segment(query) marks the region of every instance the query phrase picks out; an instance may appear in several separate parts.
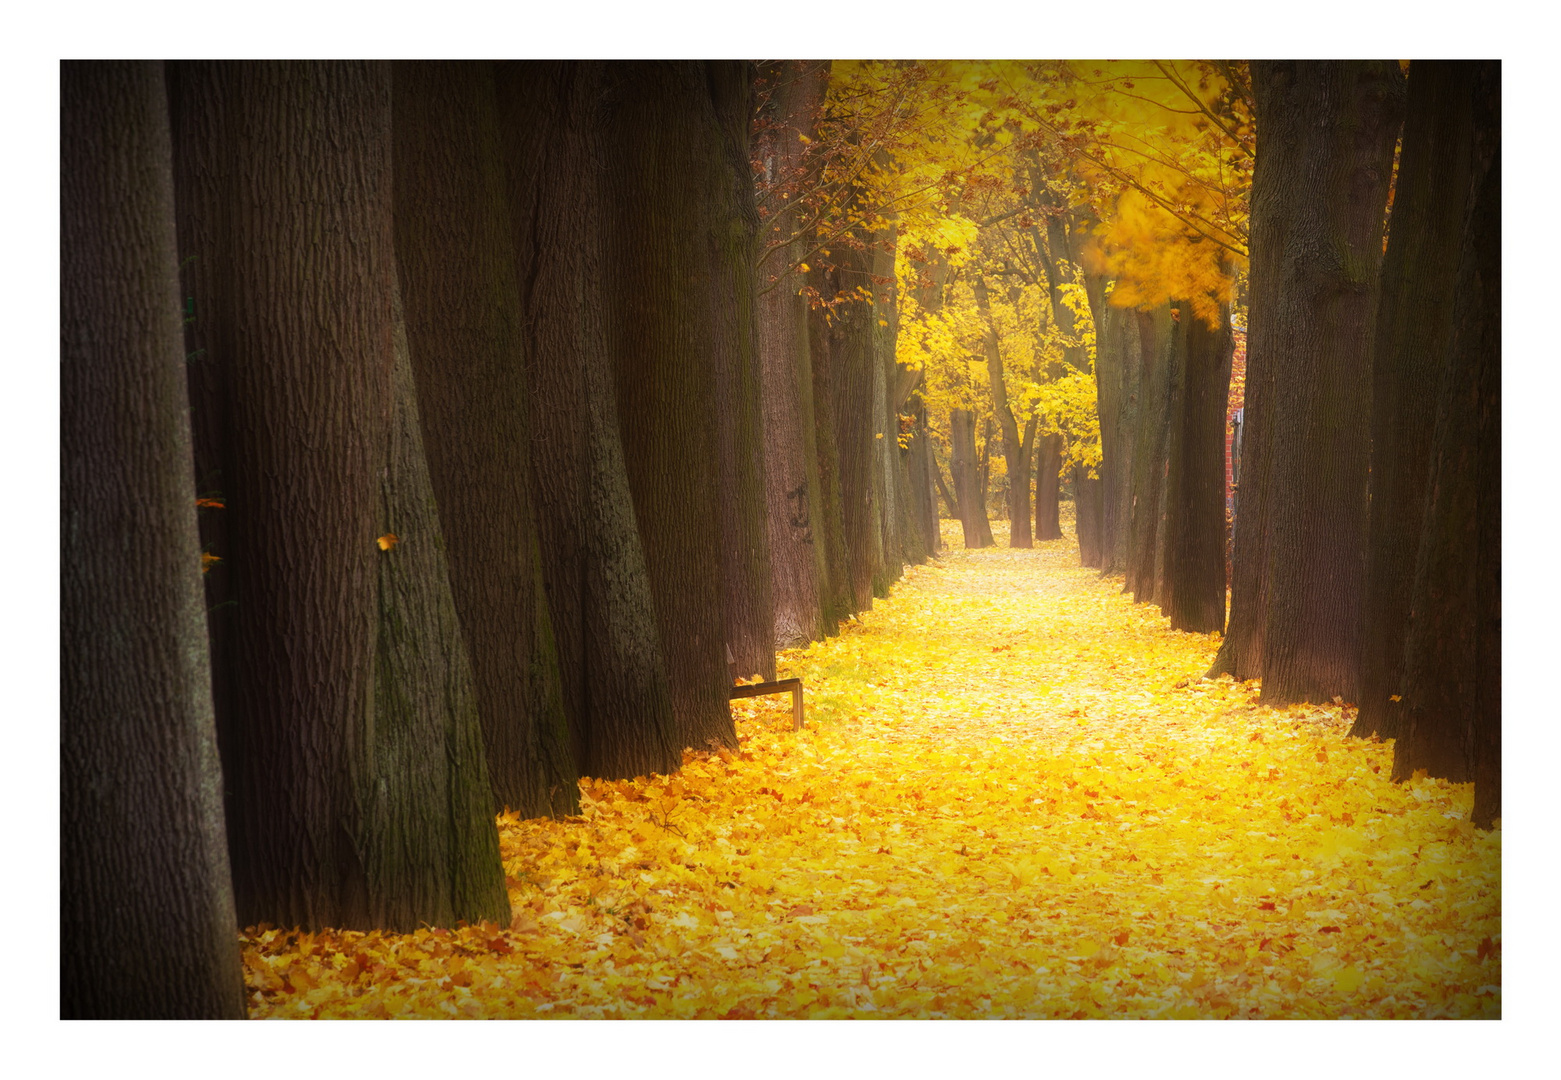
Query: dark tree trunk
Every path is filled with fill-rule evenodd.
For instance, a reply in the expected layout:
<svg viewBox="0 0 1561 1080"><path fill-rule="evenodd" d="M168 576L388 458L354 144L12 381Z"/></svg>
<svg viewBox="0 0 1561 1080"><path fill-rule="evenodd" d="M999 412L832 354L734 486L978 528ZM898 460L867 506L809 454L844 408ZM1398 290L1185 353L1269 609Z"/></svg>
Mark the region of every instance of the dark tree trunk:
<svg viewBox="0 0 1561 1080"><path fill-rule="evenodd" d="M835 400L834 431L838 459L841 509L852 612L871 609L875 579L881 574L882 554L880 524L874 489L875 431L875 370L873 306L870 302L854 298L842 300L832 308L829 330L829 356ZM871 265L870 252L844 243L834 249L834 266L826 273L826 297L840 297L855 290L867 278Z"/></svg>
<svg viewBox="0 0 1561 1080"><path fill-rule="evenodd" d="M811 372L814 424L812 429L817 473L814 484L818 499L810 506L815 542L823 541L825 576L820 580L821 608L827 634L836 633L839 622L854 612L843 517L838 443L836 432L839 387L830 328L822 308L810 308L808 326L808 349ZM832 295L825 268L815 265L808 277L809 286L826 299Z"/></svg>
<svg viewBox="0 0 1561 1080"><path fill-rule="evenodd" d="M1181 465L1183 456L1184 426L1182 422L1187 340L1187 331L1181 319L1185 311L1188 324L1194 317L1184 308L1177 310L1173 306L1164 356L1166 360L1167 392L1164 404L1164 425L1159 452L1163 479L1159 494L1159 510L1155 541L1153 601L1161 608L1162 615L1169 615L1171 582L1176 573L1175 558L1176 553L1171 529L1173 508L1180 503L1183 483Z"/></svg>
<svg viewBox="0 0 1561 1080"><path fill-rule="evenodd" d="M950 414L951 448L950 468L956 499L957 515L962 524L965 548L971 549L989 546L991 541L984 536L989 530L977 488L981 480L977 462L974 436L975 416L971 410L953 409Z"/></svg>
<svg viewBox="0 0 1561 1080"><path fill-rule="evenodd" d="M1098 478L1089 478L1083 466L1075 466L1073 474L1075 497L1077 539L1079 544L1081 565L1099 568L1102 562L1101 531L1102 505L1102 484Z"/></svg>
<svg viewBox="0 0 1561 1080"><path fill-rule="evenodd" d="M1133 450L1139 410L1142 347L1135 312L1104 303L1097 345L1098 369L1102 377L1100 397L1110 412L1101 414L1102 446L1102 523L1103 573L1126 575L1131 530Z"/></svg>
<svg viewBox="0 0 1561 1080"><path fill-rule="evenodd" d="M1060 522L1060 480L1064 442L1062 434L1052 433L1043 436L1037 441L1035 538L1041 541L1049 541L1063 538Z"/></svg>
<svg viewBox="0 0 1561 1080"><path fill-rule="evenodd" d="M992 421L988 418L984 423L983 437L979 446L977 472L976 493L979 510L979 523L982 546L991 546L996 543L990 525L987 504L990 487L992 438L994 434Z"/></svg>
<svg viewBox="0 0 1561 1080"><path fill-rule="evenodd" d="M1403 77L1395 61L1375 62L1265 62L1252 65L1260 140L1253 185L1254 251L1259 217L1280 219L1263 240L1280 243L1283 257L1276 280L1269 262L1253 264L1253 339L1249 362L1272 368L1274 395L1270 452L1266 622L1261 659L1264 703L1358 699L1359 639L1365 544L1372 333L1385 206L1396 138L1403 113Z"/></svg>
<svg viewBox="0 0 1561 1080"><path fill-rule="evenodd" d="M287 925L409 928L423 922L507 917L486 766L476 731L468 660L455 622L438 521L419 446L410 381L396 382L395 279L391 210L391 89L389 65L346 63L196 65L180 83L178 146L194 155L180 170L187 254L224 277L202 319L207 340L221 345L227 459L222 463L231 529L234 619L231 714L219 728L238 812L229 829L239 920ZM228 130L216 156L195 153L200 131Z"/></svg>
<svg viewBox="0 0 1561 1080"><path fill-rule="evenodd" d="M906 406L915 420L911 426L909 446L905 456L912 527L920 543L923 559L935 555L940 547L936 484L941 484L941 478L937 476L926 424L926 408L919 395L913 395Z"/></svg>
<svg viewBox="0 0 1561 1080"><path fill-rule="evenodd" d="M923 561L917 555L920 545L907 535L908 527L906 481L899 442L899 411L909 393L906 380L920 377L919 373L900 368L895 359L898 323L895 264L899 232L892 228L881 234L872 252L873 329L876 360L875 377L879 392L875 396L875 444L882 490L880 513L883 557L882 595L887 597L889 585L902 578L905 564Z"/></svg>
<svg viewBox="0 0 1561 1080"><path fill-rule="evenodd" d="M61 601L60 1010L65 1019L243 1019L246 1014L227 850L201 588L199 539L190 481L191 444L180 315L169 122L162 64L154 62L65 62L61 68Z"/></svg>
<svg viewBox="0 0 1561 1080"><path fill-rule="evenodd" d="M1182 387L1179 395L1177 457L1170 471L1178 480L1167 520L1169 583L1166 611L1173 629L1202 633L1218 632L1224 628L1226 589L1225 556L1226 547L1224 434L1233 348L1228 308L1221 307L1219 327L1211 328L1192 312L1191 303L1180 304L1185 347L1182 351Z"/></svg>
<svg viewBox="0 0 1561 1080"><path fill-rule="evenodd" d="M1168 306L1152 312L1136 312L1141 345L1142 371L1139 387L1139 407L1134 438L1131 513L1130 559L1126 587L1140 604L1154 601L1157 597L1158 572L1163 564L1163 532L1161 528L1168 468L1168 444L1170 401L1173 388L1175 340Z"/></svg>
<svg viewBox="0 0 1561 1080"><path fill-rule="evenodd" d="M753 68L749 62L724 61L705 64L707 84L717 127L716 174L706 200L711 219L704 237L713 271L708 298L713 336L715 447L718 466L723 612L733 675L775 680L775 614L768 533L754 257L759 219L754 197L748 129L753 110Z"/></svg>
<svg viewBox="0 0 1561 1080"><path fill-rule="evenodd" d="M1405 714L1395 746L1393 778L1408 779L1418 768L1453 781L1475 780L1474 824L1487 829L1501 813L1500 754L1500 142L1500 71L1497 62L1480 62L1473 73L1472 184L1466 212L1456 281L1449 365L1444 376L1433 445L1427 502L1410 608L1403 681Z"/></svg>
<svg viewBox="0 0 1561 1080"><path fill-rule="evenodd" d="M663 647L619 434L618 406L603 314L606 261L602 250L599 106L604 72L601 64L515 62L498 65L496 83L516 260L527 269L519 285L531 435L530 479L547 601L558 645L564 702L581 772L608 779L677 771L681 763Z"/></svg>
<svg viewBox="0 0 1561 1080"><path fill-rule="evenodd" d="M558 652L535 555L535 527L529 485L530 444L521 315L491 66L483 62L397 62L394 101L395 230L406 322L428 463L447 542L451 584L469 646L495 801L528 817L572 812L578 807L577 768L561 698Z"/></svg>
<svg viewBox="0 0 1561 1080"><path fill-rule="evenodd" d="M358 793L364 819L360 838L372 926L408 934L423 925L452 926L459 921L508 923L511 915L494 818L494 800L473 665L469 659L446 554L452 545L447 542L425 453L410 352L399 300L396 296L394 399L381 492L380 521L396 542L379 560L379 612L372 711L364 741Z"/></svg>
<svg viewBox="0 0 1561 1080"><path fill-rule="evenodd" d="M1010 522L1010 548L1029 548L1033 546L1030 524L1030 446L1021 437L1016 419L1010 406L1004 380L1004 366L999 347L998 332L992 318L985 280L977 276L972 287L984 328L983 338L991 398L1002 438L1003 451L1008 473L1008 515Z"/></svg>
<svg viewBox="0 0 1561 1080"><path fill-rule="evenodd" d="M944 481L941 469L938 465L934 456L931 462L933 477L938 494L943 498L948 517L954 520L963 520L959 504L954 494L950 492L948 483ZM951 478L953 476L951 452Z"/></svg>
<svg viewBox="0 0 1561 1080"><path fill-rule="evenodd" d="M1405 641L1416 556L1421 538L1440 388L1448 361L1460 248L1470 184L1474 63L1425 61L1413 64L1386 252L1383 259L1373 355L1370 491L1366 577L1362 619L1359 712L1351 734L1387 738L1398 735Z"/></svg>
<svg viewBox="0 0 1561 1080"><path fill-rule="evenodd" d="M703 62L635 62L610 66L606 104L608 161L604 205L609 216L608 344L616 363L618 411L628 475L668 666L678 737L684 746L735 745L735 730L729 709L725 618L715 383L721 330L713 316L710 301L726 271L712 259L712 230L727 226L715 209L729 183L721 117L712 94L711 72Z"/></svg>
<svg viewBox="0 0 1561 1080"><path fill-rule="evenodd" d="M807 301L799 294L806 280L802 273L788 269L805 254L798 239L790 239L758 264L760 346L768 524L777 647L788 648L823 638L834 627L824 622L820 585L828 576L822 531L817 520L817 460ZM787 61L766 66L760 76L772 86L758 152L773 183L786 183L801 167L802 135L812 139L828 76L828 63ZM761 250L792 236L801 224L785 199L778 201L760 234Z"/></svg>

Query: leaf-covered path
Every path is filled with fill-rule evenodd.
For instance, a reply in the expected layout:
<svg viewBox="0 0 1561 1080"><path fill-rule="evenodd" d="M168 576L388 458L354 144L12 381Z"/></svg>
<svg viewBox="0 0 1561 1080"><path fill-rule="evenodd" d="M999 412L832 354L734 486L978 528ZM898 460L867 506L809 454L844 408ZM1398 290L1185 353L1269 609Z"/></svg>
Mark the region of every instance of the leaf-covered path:
<svg viewBox="0 0 1561 1080"><path fill-rule="evenodd" d="M515 915L513 925L398 935L262 930L244 936L253 1016L724 1017L1491 1017L1500 1015L1500 832L1478 833L1467 823L1471 789L1428 780L1389 784L1391 747L1349 739L1346 708L1259 708L1256 685L1202 679L1218 640L1179 633L1078 562L1072 541L966 553L954 535L939 563L909 570L890 597L839 637L783 657L781 676L801 675L808 690L808 729L792 733L788 697L739 701L740 751L690 754L681 775L631 782L587 782L579 818L500 822Z"/></svg>

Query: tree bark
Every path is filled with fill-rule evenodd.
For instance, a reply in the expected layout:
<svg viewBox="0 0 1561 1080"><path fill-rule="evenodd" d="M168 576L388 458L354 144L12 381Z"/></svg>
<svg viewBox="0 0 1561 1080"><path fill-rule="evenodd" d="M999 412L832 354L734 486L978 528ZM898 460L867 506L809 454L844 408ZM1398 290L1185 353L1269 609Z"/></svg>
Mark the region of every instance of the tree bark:
<svg viewBox="0 0 1561 1080"><path fill-rule="evenodd" d="M876 361L873 345L873 305L868 301L851 297L836 303L830 313L828 352L836 401L834 411L834 433L838 459L841 512L852 612L871 610L875 583L882 575L882 542L874 480L877 443L875 436ZM827 297L839 298L851 293L867 278L871 266L870 237L853 238L834 247L834 265L826 272Z"/></svg>
<svg viewBox="0 0 1561 1080"><path fill-rule="evenodd" d="M705 239L713 271L708 298L712 328L716 454L718 466L723 604L727 643L734 675L775 680L775 616L768 530L754 259L759 219L754 197L748 127L753 111L753 71L750 62L713 61L705 64L709 97L714 108L717 139L716 173L705 207L712 216Z"/></svg>
<svg viewBox="0 0 1561 1080"><path fill-rule="evenodd" d="M1224 628L1226 589L1225 451L1224 434L1233 348L1228 307L1220 307L1220 326L1211 328L1195 315L1189 302L1180 303L1184 336L1182 389L1179 395L1177 457L1170 472L1179 478L1168 516L1169 586L1166 605L1173 629L1199 633L1219 632Z"/></svg>
<svg viewBox="0 0 1561 1080"><path fill-rule="evenodd" d="M1135 602L1145 603L1157 600L1158 575L1163 565L1163 532L1161 528L1168 467L1168 432L1176 347L1168 306L1152 312L1136 312L1142 359L1139 408L1134 438L1131 513L1130 558L1126 589L1133 593Z"/></svg>
<svg viewBox="0 0 1561 1080"><path fill-rule="evenodd" d="M978 276L973 283L973 291L984 328L983 339L991 398L1002 438L1002 444L1008 475L1008 493L1007 497L1011 548L1029 548L1033 546L1030 524L1030 460L1029 447L1021 439L1017 421L1010 406L1004 380L1004 366L1000 351L998 333L992 318L987 288L984 279Z"/></svg>
<svg viewBox="0 0 1561 1080"><path fill-rule="evenodd" d="M190 480L191 445L182 336L167 95L160 62L65 62L61 68L61 600L60 1007L63 1018L243 1019L246 1014L227 850L200 578L201 553Z"/></svg>
<svg viewBox="0 0 1561 1080"><path fill-rule="evenodd" d="M496 803L528 817L572 813L578 806L578 771L559 684L559 658L536 555L535 527L529 483L530 439L519 292L502 161L492 68L483 62L409 62L394 65L395 230L406 322L429 471L444 525L452 588L469 645Z"/></svg>
<svg viewBox="0 0 1561 1080"><path fill-rule="evenodd" d="M974 436L975 416L971 410L953 409L950 414L951 448L950 470L955 493L958 516L962 524L965 548L972 549L988 546L990 542L984 537L985 513L978 496L979 470L977 465Z"/></svg>
<svg viewBox="0 0 1561 1080"><path fill-rule="evenodd" d="M416 434L410 383L396 377L396 272L391 211L391 86L389 65L348 63L203 65L180 83L181 152L196 145L198 132L226 128L211 170L186 169L189 256L228 277L213 293L228 303L205 311L206 335L229 351L211 359L225 369L226 478L235 607L231 715L219 728L238 812L229 830L239 920L301 926L393 927L507 916L485 759L476 741L467 656L454 620L440 529ZM217 261L205 243L230 255Z"/></svg>
<svg viewBox="0 0 1561 1080"><path fill-rule="evenodd" d="M684 746L736 745L728 700L727 633L724 611L721 512L714 387L720 329L714 323L710 299L723 272L710 256L713 231L723 225L712 206L728 184L721 122L705 63L633 62L609 67L606 102L608 163L603 205L610 216L608 344L616 365L618 412L629 480L668 667L678 738Z"/></svg>
<svg viewBox="0 0 1561 1080"><path fill-rule="evenodd" d="M809 310L808 335L814 414L813 432L817 475L814 482L818 497L813 507L815 538L822 529L826 574L821 580L821 606L827 634L837 633L839 622L855 612L843 518L838 441L836 433L839 381L832 353L835 346L824 309L815 306ZM814 266L808 277L809 286L822 298L834 296L824 266Z"/></svg>
<svg viewBox="0 0 1561 1080"><path fill-rule="evenodd" d="M1473 73L1472 185L1465 215L1456 283L1449 362L1442 384L1423 527L1410 606L1403 679L1405 715L1395 746L1393 777L1408 780L1418 768L1452 781L1475 780L1474 824L1488 829L1501 814L1500 757L1500 72L1497 62L1480 62Z"/></svg>
<svg viewBox="0 0 1561 1080"><path fill-rule="evenodd" d="M518 283L531 437L529 478L539 540L540 564L559 652L563 699L580 772L594 777L619 778L674 772L682 764L664 652L620 438L618 407L604 319L606 258L602 233L600 102L604 72L600 63L509 62L497 65L495 77L515 257L527 271Z"/></svg>
<svg viewBox="0 0 1561 1080"><path fill-rule="evenodd" d="M1470 187L1473 87L1476 65L1466 62L1415 62L1408 86L1406 116L1376 320L1371 401L1371 456L1367 564L1362 618L1359 710L1352 735L1398 736L1403 686L1404 650L1416 556L1421 539L1440 389L1448 362L1460 249Z"/></svg>
<svg viewBox="0 0 1561 1080"><path fill-rule="evenodd" d="M820 584L828 575L822 531L817 520L817 460L807 302L800 293L807 280L802 272L787 269L806 254L794 238L763 261L758 268L760 345L768 525L777 647L790 648L823 638L828 630L824 620ZM804 61L784 61L765 66L760 77L772 86L757 153L776 184L786 183L801 167L802 136L813 137L828 78L828 64ZM769 229L761 231L769 244L793 235L801 224L785 199L770 205Z"/></svg>
<svg viewBox="0 0 1561 1080"><path fill-rule="evenodd" d="M1060 476L1064 446L1063 435L1056 433L1041 436L1037 444L1036 476L1037 480L1035 535L1037 540L1048 541L1063 538L1060 522Z"/></svg>
<svg viewBox="0 0 1561 1080"><path fill-rule="evenodd" d="M1102 449L1102 523L1103 573L1127 575L1131 528L1133 452L1140 403L1141 345L1135 313L1103 302L1097 346L1098 400L1105 411L1101 413Z"/></svg>
<svg viewBox="0 0 1561 1080"><path fill-rule="evenodd" d="M1102 562L1101 531L1102 504L1102 484L1098 478L1089 478L1083 466L1075 466L1073 472L1076 515L1076 528L1082 566L1099 568Z"/></svg>
<svg viewBox="0 0 1561 1080"><path fill-rule="evenodd" d="M1269 475L1268 591L1262 656L1263 702L1357 700L1369 456L1370 353L1384 214L1394 146L1403 112L1403 77L1395 61L1375 62L1265 62L1252 65L1260 139L1253 188L1253 217L1277 216L1277 228L1263 237L1284 252L1277 279L1265 277L1272 264L1254 264L1252 363L1273 367L1274 396Z"/></svg>

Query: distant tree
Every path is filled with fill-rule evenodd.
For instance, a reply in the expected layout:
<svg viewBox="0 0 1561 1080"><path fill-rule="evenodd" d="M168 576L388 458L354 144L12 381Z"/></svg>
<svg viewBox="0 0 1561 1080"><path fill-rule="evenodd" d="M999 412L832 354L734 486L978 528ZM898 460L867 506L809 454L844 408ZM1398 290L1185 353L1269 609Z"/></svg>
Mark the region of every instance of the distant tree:
<svg viewBox="0 0 1561 1080"><path fill-rule="evenodd" d="M246 1013L226 844L200 576L201 556L190 483L191 448L181 331L167 96L160 62L66 62L61 66L61 740L60 873L61 1015L66 1018L243 1019Z"/></svg>

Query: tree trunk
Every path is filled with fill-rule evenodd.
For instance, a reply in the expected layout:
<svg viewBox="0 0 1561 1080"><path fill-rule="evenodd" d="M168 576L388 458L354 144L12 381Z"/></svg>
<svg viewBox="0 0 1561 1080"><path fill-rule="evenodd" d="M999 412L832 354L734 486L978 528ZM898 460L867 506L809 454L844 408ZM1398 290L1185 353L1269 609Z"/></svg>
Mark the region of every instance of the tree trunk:
<svg viewBox="0 0 1561 1080"><path fill-rule="evenodd" d="M822 611L827 634L836 633L840 622L854 612L843 517L838 443L836 432L839 385L834 359L832 334L823 308L809 309L808 342L814 412L813 432L817 475L814 482L818 498L811 508L816 540L821 529L826 573L820 582ZM826 271L821 265L813 267L808 278L809 286L824 299L833 296Z"/></svg>
<svg viewBox="0 0 1561 1080"><path fill-rule="evenodd" d="M1142 365L1142 346L1135 313L1103 302L1103 316L1097 344L1098 370L1103 378L1100 401L1108 401L1110 419L1102 412L1102 520L1103 574L1128 574L1132 513L1133 448L1140 406Z"/></svg>
<svg viewBox="0 0 1561 1080"><path fill-rule="evenodd" d="M1452 781L1475 780L1474 824L1488 829L1501 814L1500 755L1500 106L1500 74L1497 62L1480 62L1473 73L1472 176L1457 273L1449 363L1442 383L1423 529L1410 608L1403 677L1405 716L1395 747L1393 778L1409 779L1418 768Z"/></svg>
<svg viewBox="0 0 1561 1080"><path fill-rule="evenodd" d="M1277 228L1263 239L1280 242L1284 257L1277 280L1265 276L1272 264L1254 264L1252 361L1274 368L1267 563L1268 591L1262 658L1263 702L1357 700L1369 454L1370 352L1384 213L1395 142L1403 112L1403 77L1395 61L1376 62L1266 62L1252 65L1260 139L1253 189L1253 217L1278 217Z"/></svg>
<svg viewBox="0 0 1561 1080"><path fill-rule="evenodd" d="M1466 62L1422 61L1413 65L1387 248L1383 259L1373 355L1370 491L1367 562L1361 634L1361 689L1353 736L1398 736L1402 693L1405 639L1436 427L1438 397L1449 355L1459 254L1470 186L1473 87L1476 65Z"/></svg>
<svg viewBox="0 0 1561 1080"><path fill-rule="evenodd" d="M179 147L194 148L199 131L229 130L218 151L185 169L190 245L211 244L231 257L222 263L200 245L185 249L195 262L232 276L212 293L229 301L205 312L206 335L230 351L212 358L224 368L228 457L222 464L231 526L234 626L231 717L219 727L238 813L228 832L241 923L390 928L507 916L486 767L475 732L468 662L454 619L441 533L419 445L409 381L396 382L396 282L391 213L391 84L388 64L238 64L201 65L181 82ZM208 222L194 217L220 205Z"/></svg>
<svg viewBox="0 0 1561 1080"><path fill-rule="evenodd" d="M950 415L951 443L951 459L950 468L959 518L962 524L965 548L972 549L988 546L991 542L985 535L989 530L978 494L980 475L977 463L974 437L975 415L971 410L953 409Z"/></svg>
<svg viewBox="0 0 1561 1080"><path fill-rule="evenodd" d="M1001 435L1008 476L1008 510L1011 548L1029 548L1033 546L1030 525L1030 463L1029 446L1021 439L1016 419L1010 406L1004 380L1004 366L1000 352L998 332L992 318L985 280L978 276L973 283L974 295L984 328L983 338L990 392Z"/></svg>
<svg viewBox="0 0 1561 1080"><path fill-rule="evenodd" d="M940 547L936 483L941 484L941 477L935 477L936 466L931 453L930 440L926 425L926 407L918 394L913 394L906 405L914 419L911 426L909 444L905 457L911 521L911 526L921 550L921 561L936 554Z"/></svg>
<svg viewBox="0 0 1561 1080"><path fill-rule="evenodd" d="M1075 466L1073 472L1076 514L1076 528L1082 566L1100 567L1102 560L1101 534L1102 500L1102 484L1098 478L1089 478L1083 466Z"/></svg>
<svg viewBox="0 0 1561 1080"><path fill-rule="evenodd" d="M1060 475L1064 445L1063 435L1056 433L1041 436L1037 444L1036 475L1037 479L1035 535L1038 540L1047 541L1063 538L1060 523Z"/></svg>
<svg viewBox="0 0 1561 1080"><path fill-rule="evenodd" d="M817 485L809 479L817 473L811 360L808 345L808 305L800 293L807 279L802 273L788 269L805 254L795 238L769 255L758 267L759 350L761 365L768 525L777 646L786 649L824 638L827 630L823 616L820 584L828 575L822 531L816 519ZM812 138L828 78L828 65L804 61L784 61L765 66L760 77L773 85L757 152L775 183L783 183L801 169L802 136ZM795 233L801 222L783 199L778 206L769 206L768 230L761 230L761 249Z"/></svg>
<svg viewBox="0 0 1561 1080"><path fill-rule="evenodd" d="M874 479L875 441L875 356L873 346L873 308L870 302L854 298L841 300L831 311L829 355L836 399L834 412L835 440L838 455L841 511L853 612L871 609L875 580L881 573L882 553ZM828 297L841 298L866 280L871 266L870 253L845 244L835 248L834 263L826 276Z"/></svg>
<svg viewBox="0 0 1561 1080"><path fill-rule="evenodd" d="M704 66L717 128L717 170L705 207L712 216L704 238L713 272L708 298L713 336L715 445L718 466L723 610L732 675L775 680L775 616L768 530L754 258L759 219L755 203L748 128L753 111L753 71L750 62L711 61Z"/></svg>
<svg viewBox="0 0 1561 1080"><path fill-rule="evenodd" d="M496 87L511 212L512 247L519 266L530 268L518 284L531 432L530 487L534 502L542 571L560 658L563 700L581 773L595 777L618 778L674 772L681 766L681 746L676 733L665 656L623 453L613 372L604 319L606 258L602 248L601 139L597 115L604 72L600 64L513 62L496 67Z"/></svg>
<svg viewBox="0 0 1561 1080"><path fill-rule="evenodd" d="M407 329L429 469L447 539L451 584L469 647L496 803L528 817L571 813L578 807L577 766L563 705L555 637L535 558L535 528L529 484L530 448L521 312L491 67L483 62L411 62L394 65L396 237Z"/></svg>
<svg viewBox="0 0 1561 1080"><path fill-rule="evenodd" d="M982 546L991 546L996 543L990 527L987 505L987 501L990 490L991 454L993 433L993 422L988 418L984 423L983 437L979 445L976 490Z"/></svg>
<svg viewBox="0 0 1561 1080"><path fill-rule="evenodd" d="M65 62L61 68L61 601L60 1010L65 1019L243 1019L246 1012L226 843L201 587L199 538L190 483L191 443L182 339L167 96L160 62Z"/></svg>
<svg viewBox="0 0 1561 1080"><path fill-rule="evenodd" d="M645 553L669 674L678 738L684 746L736 745L730 709L723 590L722 536L714 386L720 335L710 302L724 268L715 266L711 253L712 231L724 225L714 208L729 181L722 129L706 64L698 62L637 62L611 65L606 103L608 161L604 205L609 216L608 344L616 363L618 413L630 487Z"/></svg>
<svg viewBox="0 0 1561 1080"><path fill-rule="evenodd" d="M1182 352L1182 384L1179 400L1177 457L1170 472L1179 478L1168 517L1169 581L1166 609L1173 629L1199 633L1221 632L1225 621L1225 489L1224 432L1233 348L1228 307L1220 307L1220 326L1212 329L1194 314L1188 301L1179 305L1185 346Z"/></svg>

